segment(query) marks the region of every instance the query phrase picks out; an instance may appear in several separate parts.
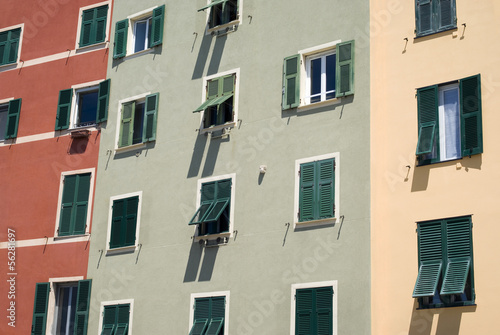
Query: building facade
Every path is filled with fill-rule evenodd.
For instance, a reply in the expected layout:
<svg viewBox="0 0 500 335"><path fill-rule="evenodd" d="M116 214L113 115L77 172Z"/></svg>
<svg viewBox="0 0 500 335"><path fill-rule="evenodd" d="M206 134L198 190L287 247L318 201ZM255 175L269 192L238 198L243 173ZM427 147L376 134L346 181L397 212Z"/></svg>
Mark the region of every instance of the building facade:
<svg viewBox="0 0 500 335"><path fill-rule="evenodd" d="M106 76L112 1L81 0L75 1L60 0L44 1L27 0L22 2L3 0L0 16L0 172L0 210L2 214L0 248L4 272L0 286L2 296L0 305L7 317L3 316L0 325L0 334L84 334L88 319L88 302L91 283L87 276L87 270L94 194L100 138L100 127L106 119L108 82Z"/></svg>
<svg viewBox="0 0 500 335"><path fill-rule="evenodd" d="M497 286L495 278L498 229L495 224L498 176L496 168L498 160L497 130L498 80L500 74L497 64L498 43L489 42L495 35L500 6L496 1L471 2L460 0L446 1L372 1L372 35L371 44L372 84L371 88L372 228L372 334L494 334L498 329L497 306L494 291Z"/></svg>
<svg viewBox="0 0 500 335"><path fill-rule="evenodd" d="M321 332L327 334L365 334L370 332L370 113L369 40L365 32L369 21L369 2L363 1L344 3L323 0L308 4L295 0L270 2L241 0L165 2L124 0L114 3L107 77L111 81L107 122L102 126L87 277L92 278L88 333L155 334L292 334Z"/></svg>

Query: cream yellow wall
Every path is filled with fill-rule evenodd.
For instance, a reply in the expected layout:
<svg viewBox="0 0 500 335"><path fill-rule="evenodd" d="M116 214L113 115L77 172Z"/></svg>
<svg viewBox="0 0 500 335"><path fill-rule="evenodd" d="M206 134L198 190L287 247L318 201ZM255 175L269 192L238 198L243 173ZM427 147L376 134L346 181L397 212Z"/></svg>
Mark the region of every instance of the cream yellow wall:
<svg viewBox="0 0 500 335"><path fill-rule="evenodd" d="M372 335L433 334L445 335L464 334L498 334L500 327L499 281L500 271L500 175L500 0L457 0L457 29L421 38L415 39L415 17L414 0L371 0L370 46L371 51L371 116L372 246ZM455 80L481 73L483 141L483 154L448 162L417 167L415 156L417 137L417 111L416 88ZM419 310L412 293L418 272L416 222L472 214L475 289L477 306Z"/></svg>

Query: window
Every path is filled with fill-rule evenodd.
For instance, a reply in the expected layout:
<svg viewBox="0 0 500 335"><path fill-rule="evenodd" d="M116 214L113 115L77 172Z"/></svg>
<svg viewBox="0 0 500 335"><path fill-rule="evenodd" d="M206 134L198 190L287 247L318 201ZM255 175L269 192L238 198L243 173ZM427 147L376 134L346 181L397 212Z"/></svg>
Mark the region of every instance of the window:
<svg viewBox="0 0 500 335"><path fill-rule="evenodd" d="M296 215L297 219L296 224L311 223L333 223L338 215L338 198L336 195L338 191L338 180L336 164L338 160L338 154L329 154L325 155L296 161L296 174L297 176L295 197L296 195Z"/></svg>
<svg viewBox="0 0 500 335"><path fill-rule="evenodd" d="M212 0L206 5L197 11L203 11L209 9L208 27L210 29L230 23L239 19L239 8L241 0Z"/></svg>
<svg viewBox="0 0 500 335"><path fill-rule="evenodd" d="M303 335L326 334L332 335L337 333L336 319L337 317L336 311L337 307L337 281L329 281L327 282L322 282L302 284L296 284L292 285L292 299L291 334L305 334Z"/></svg>
<svg viewBox="0 0 500 335"><path fill-rule="evenodd" d="M475 303L475 297L473 271L472 242L472 225L471 216L459 217L421 222L417 222L419 268L417 279L412 296L419 299L420 308L430 308L456 306L470 305Z"/></svg>
<svg viewBox="0 0 500 335"><path fill-rule="evenodd" d="M14 99L6 103L0 104L0 141L2 140L16 138L18 129L19 118L21 107L22 99Z"/></svg>
<svg viewBox="0 0 500 335"><path fill-rule="evenodd" d="M161 45L163 41L164 20L165 12L165 4L133 15L126 19L117 22L115 26L114 58L117 59Z"/></svg>
<svg viewBox="0 0 500 335"><path fill-rule="evenodd" d="M301 51L296 55L284 58L283 75L283 92L282 109L285 110L342 97L354 94L354 40L342 43L333 42L309 49ZM301 74L306 77L301 81Z"/></svg>
<svg viewBox="0 0 500 335"><path fill-rule="evenodd" d="M12 29L0 32L0 66L8 64L16 63L18 62L21 37L21 28Z"/></svg>
<svg viewBox="0 0 500 335"><path fill-rule="evenodd" d="M451 29L456 28L456 5L455 0L415 0L416 26L416 36L419 37Z"/></svg>
<svg viewBox="0 0 500 335"><path fill-rule="evenodd" d="M121 304L107 305L103 306L102 328L101 335L124 335L131 334L131 303Z"/></svg>
<svg viewBox="0 0 500 335"><path fill-rule="evenodd" d="M118 148L130 146L136 144L140 144L153 141L156 139L156 129L159 97L159 93L155 93L121 101L120 123L118 143Z"/></svg>
<svg viewBox="0 0 500 335"><path fill-rule="evenodd" d="M84 173L75 174L75 172L63 173L61 185L62 192L59 196L59 202L60 206L58 211L59 217L57 236L81 235L87 233L90 220L89 210L90 206L91 194L93 179L92 175L93 169L85 171L79 171Z"/></svg>
<svg viewBox="0 0 500 335"><path fill-rule="evenodd" d="M189 223L189 225L197 225L197 235L200 236L225 233L230 233L231 220L232 196L234 191L233 186L233 182L231 178L226 179L212 180L201 183L199 199L199 206L193 217Z"/></svg>
<svg viewBox="0 0 500 335"><path fill-rule="evenodd" d="M482 153L483 149L482 144L481 92L480 87L480 75L462 79L457 82L431 86L418 89L417 92L419 133L416 154L420 165L434 163L451 160Z"/></svg>
<svg viewBox="0 0 500 335"><path fill-rule="evenodd" d="M83 47L91 45L98 43L105 42L106 38L106 29L108 18L108 5L104 5L98 7L87 9L82 11L81 18L81 25L80 34L79 47Z"/></svg>
<svg viewBox="0 0 500 335"><path fill-rule="evenodd" d="M220 76L207 78L205 79L204 102L193 112L202 112L202 125L200 129L208 129L213 130L224 127L233 126L236 119L237 99L237 73L232 73Z"/></svg>
<svg viewBox="0 0 500 335"><path fill-rule="evenodd" d="M91 280L67 281L64 279L57 279L49 283L36 283L35 298L33 313L32 333L38 335L53 334L64 335L83 334L87 333L88 318L90 302Z"/></svg>
<svg viewBox="0 0 500 335"><path fill-rule="evenodd" d="M138 192L121 196L113 197L111 198L110 221L108 228L109 244L109 250L114 249L127 247L131 247L135 249L137 245L141 204L142 192Z"/></svg>
<svg viewBox="0 0 500 335"><path fill-rule="evenodd" d="M227 320L228 314L229 292L212 292L214 293L194 294L191 297L191 307L192 305L191 316L190 331L189 335L223 335L228 334L228 324Z"/></svg>
<svg viewBox="0 0 500 335"><path fill-rule="evenodd" d="M95 85L90 85L86 84L78 85L74 88L66 89L60 91L59 95L55 130L63 130L71 127L71 129L90 126L103 122L107 120L109 96L110 78Z"/></svg>

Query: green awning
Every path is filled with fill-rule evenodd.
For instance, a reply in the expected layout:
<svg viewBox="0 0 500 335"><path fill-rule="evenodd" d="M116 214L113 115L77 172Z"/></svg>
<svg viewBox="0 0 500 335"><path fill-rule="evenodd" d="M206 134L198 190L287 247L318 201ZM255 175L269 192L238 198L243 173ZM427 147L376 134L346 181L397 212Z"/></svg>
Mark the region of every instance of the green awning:
<svg viewBox="0 0 500 335"><path fill-rule="evenodd" d="M200 112L208 108L208 107L217 106L223 103L233 96L233 94L228 94L230 95L225 95L218 97L213 98L206 101L195 110L194 109L193 113Z"/></svg>
<svg viewBox="0 0 500 335"><path fill-rule="evenodd" d="M227 0L215 0L213 1L208 5L198 10L198 12L200 11L204 11L206 9L210 8L215 5L217 5L226 1Z"/></svg>

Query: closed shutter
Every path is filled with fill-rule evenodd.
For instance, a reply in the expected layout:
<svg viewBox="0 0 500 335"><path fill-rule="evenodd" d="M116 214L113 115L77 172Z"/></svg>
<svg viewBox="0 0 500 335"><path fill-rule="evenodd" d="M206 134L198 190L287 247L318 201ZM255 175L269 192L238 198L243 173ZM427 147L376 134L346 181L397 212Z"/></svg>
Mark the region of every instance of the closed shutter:
<svg viewBox="0 0 500 335"><path fill-rule="evenodd" d="M299 207L299 222L314 220L315 209L315 183L316 179L315 172L315 162L301 164L300 169L300 184Z"/></svg>
<svg viewBox="0 0 500 335"><path fill-rule="evenodd" d="M354 56L355 46L354 41L347 41L337 45L336 66L336 97L341 97L354 94Z"/></svg>
<svg viewBox="0 0 500 335"><path fill-rule="evenodd" d="M317 334L328 335L332 335L333 329L332 315L333 307L333 296L334 292L332 287L323 287L315 289L315 307L316 321L317 329L316 327Z"/></svg>
<svg viewBox="0 0 500 335"><path fill-rule="evenodd" d="M419 129L416 155L422 155L431 153L433 149L439 129L438 120L438 87L435 85L430 87L422 88L417 90L418 116L418 121Z"/></svg>
<svg viewBox="0 0 500 335"><path fill-rule="evenodd" d="M114 200L113 202L112 217L112 223L110 241L110 248L122 247L135 245L136 235L136 229L139 197L137 196L131 198Z"/></svg>
<svg viewBox="0 0 500 335"><path fill-rule="evenodd" d="M89 314L90 300L91 286L92 280L88 279L89 280L82 280L78 282L78 286L77 303L75 317L75 331L74 335L87 335L88 316Z"/></svg>
<svg viewBox="0 0 500 335"><path fill-rule="evenodd" d="M78 180L77 188L75 194L75 203L74 201L75 210L74 217L73 234L85 234L87 220L88 208L88 203L90 187L91 173L77 175L77 182Z"/></svg>
<svg viewBox="0 0 500 335"><path fill-rule="evenodd" d="M434 28L433 27L433 2L430 0L415 0L416 22L416 36L422 36L433 32Z"/></svg>
<svg viewBox="0 0 500 335"><path fill-rule="evenodd" d="M45 335L46 333L47 311L49 295L50 287L50 283L37 283L36 285L34 305L33 314L33 318L31 330L31 335Z"/></svg>
<svg viewBox="0 0 500 335"><path fill-rule="evenodd" d="M5 32L0 32L0 65L3 65L8 63L9 44L9 39L10 31L3 31Z"/></svg>
<svg viewBox="0 0 500 335"><path fill-rule="evenodd" d="M300 103L300 56L301 55L297 54L284 59L283 72L283 78L282 101L282 110L287 110L293 108L298 107Z"/></svg>
<svg viewBox="0 0 500 335"><path fill-rule="evenodd" d="M95 8L83 11L82 16L82 23L80 35L80 41L79 46L82 47L89 45L93 43L93 37L95 34L95 14L96 16Z"/></svg>
<svg viewBox="0 0 500 335"><path fill-rule="evenodd" d="M210 298L197 298L196 300L195 298L194 317L195 321L198 320L209 320L210 318Z"/></svg>
<svg viewBox="0 0 500 335"><path fill-rule="evenodd" d="M66 89L60 91L59 96L57 112L56 123L55 130L59 130L68 129L69 127L71 108L73 89Z"/></svg>
<svg viewBox="0 0 500 335"><path fill-rule="evenodd" d="M154 141L156 137L157 115L159 99L159 93L155 93L147 96L145 104L145 111L143 127L143 142Z"/></svg>
<svg viewBox="0 0 500 335"><path fill-rule="evenodd" d="M96 119L96 123L100 123L105 121L107 120L109 101L110 79L108 79L103 81L99 84L98 99L98 103Z"/></svg>
<svg viewBox="0 0 500 335"><path fill-rule="evenodd" d="M17 137L18 128L22 99L16 99L9 101L7 117L7 121L6 128L5 139L8 139Z"/></svg>
<svg viewBox="0 0 500 335"><path fill-rule="evenodd" d="M116 327L117 315L118 306L106 306L104 307L103 320L103 329L101 333L101 335L114 335L114 331Z"/></svg>
<svg viewBox="0 0 500 335"><path fill-rule="evenodd" d="M295 334L315 334L314 330L315 328L313 322L314 322L313 297L313 289L301 289L296 291L296 295L295 297L296 301L295 316Z"/></svg>
<svg viewBox="0 0 500 335"><path fill-rule="evenodd" d="M124 199L113 200L112 217L111 229L110 238L110 248L117 248L122 246L121 241L121 236L126 233L122 233L125 227L123 223L124 219L125 203Z"/></svg>
<svg viewBox="0 0 500 335"><path fill-rule="evenodd" d="M126 206L125 204L126 210L125 214L126 216L126 230L125 234L122 238L123 243L121 244L124 246L130 246L135 245L136 237L137 220L138 208L139 197L137 196L126 199Z"/></svg>
<svg viewBox="0 0 500 335"><path fill-rule="evenodd" d="M108 5L104 5L106 6L102 6L95 9L96 12L95 17L96 15L95 24L95 35L92 37L94 38L93 43L97 43L104 42L106 37L106 27L107 21Z"/></svg>
<svg viewBox="0 0 500 335"><path fill-rule="evenodd" d="M125 305L118 305L117 310L117 314L116 331L114 335L125 335L127 334L129 322L130 307L129 303Z"/></svg>
<svg viewBox="0 0 500 335"><path fill-rule="evenodd" d="M418 234L419 264L419 270L417 279L413 293L413 297L420 297L433 296L436 290L442 270L442 239L443 237L441 221L437 221L431 223L419 224L417 230Z"/></svg>
<svg viewBox="0 0 500 335"><path fill-rule="evenodd" d="M71 228L73 216L74 208L75 195L77 187L77 175L69 175L64 178L64 185L63 190L61 207L59 225L59 230L58 232L59 236L67 236L71 234Z"/></svg>
<svg viewBox="0 0 500 335"><path fill-rule="evenodd" d="M334 174L335 164L334 159L330 159L326 160L317 162L317 167L319 179L318 180L318 218L320 219L334 217L334 188Z"/></svg>
<svg viewBox="0 0 500 335"><path fill-rule="evenodd" d="M21 28L17 28L9 32L9 34L10 34L7 51L8 49L6 65L8 63L14 63L16 62L18 58L18 54L19 44L21 32Z"/></svg>
<svg viewBox="0 0 500 335"><path fill-rule="evenodd" d="M480 74L460 80L460 102L461 122L462 156L467 156L482 153L483 151L482 126L482 111Z"/></svg>
<svg viewBox="0 0 500 335"><path fill-rule="evenodd" d="M455 0L438 0L438 29L443 30L451 28L456 27L456 19Z"/></svg>
<svg viewBox="0 0 500 335"><path fill-rule="evenodd" d="M163 36L164 19L165 13L165 5L163 5L153 10L152 21L152 31L151 36L150 47L153 47L162 44Z"/></svg>
<svg viewBox="0 0 500 335"><path fill-rule="evenodd" d="M128 19L124 19L126 20L118 21L115 25L115 33L114 52L113 56L115 59L124 57L126 55L127 47L127 42L128 24Z"/></svg>
<svg viewBox="0 0 500 335"><path fill-rule="evenodd" d="M122 105L121 123L120 128L119 147L123 147L127 146L132 145L133 141L134 123L135 106L135 102L129 102Z"/></svg>

